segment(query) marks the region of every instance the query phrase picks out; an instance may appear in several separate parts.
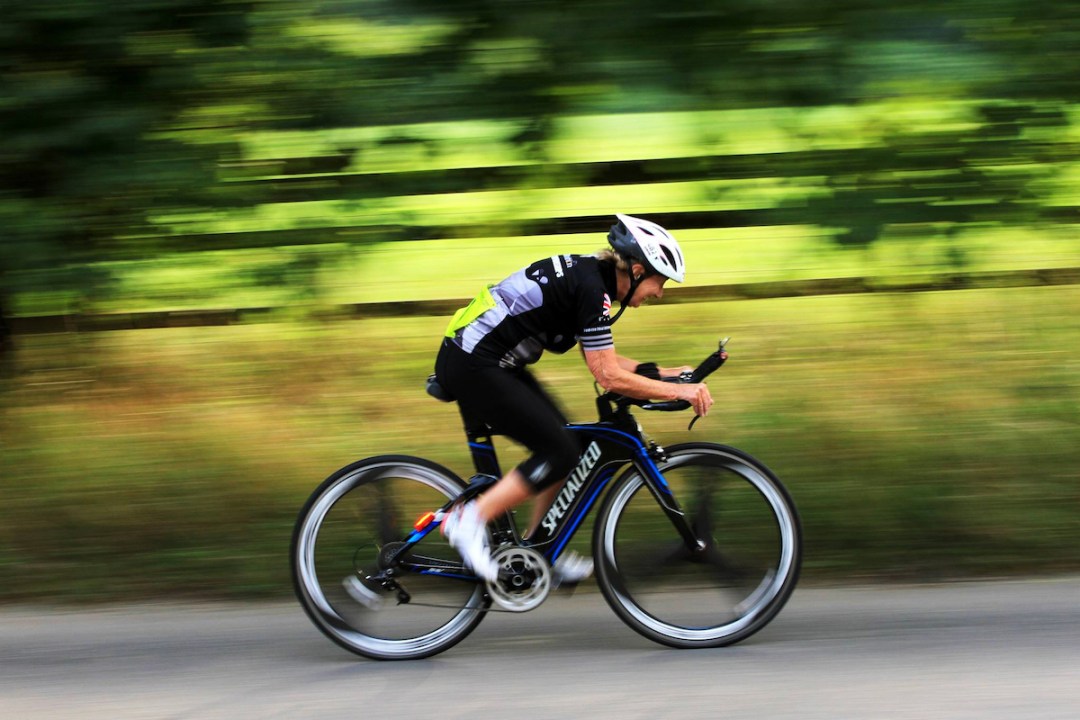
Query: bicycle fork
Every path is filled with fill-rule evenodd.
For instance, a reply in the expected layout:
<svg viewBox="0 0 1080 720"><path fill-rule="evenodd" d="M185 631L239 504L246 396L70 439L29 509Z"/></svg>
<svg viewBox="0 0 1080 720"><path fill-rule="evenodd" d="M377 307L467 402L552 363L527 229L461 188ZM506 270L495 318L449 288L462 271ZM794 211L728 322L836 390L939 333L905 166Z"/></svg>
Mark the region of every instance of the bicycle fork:
<svg viewBox="0 0 1080 720"><path fill-rule="evenodd" d="M653 442L648 450L642 449L639 453L639 461L635 463L635 468L642 477L645 484L682 540L691 556L698 555L705 552L708 546L707 539L699 537L656 464L657 460L662 461L666 459L663 449Z"/></svg>

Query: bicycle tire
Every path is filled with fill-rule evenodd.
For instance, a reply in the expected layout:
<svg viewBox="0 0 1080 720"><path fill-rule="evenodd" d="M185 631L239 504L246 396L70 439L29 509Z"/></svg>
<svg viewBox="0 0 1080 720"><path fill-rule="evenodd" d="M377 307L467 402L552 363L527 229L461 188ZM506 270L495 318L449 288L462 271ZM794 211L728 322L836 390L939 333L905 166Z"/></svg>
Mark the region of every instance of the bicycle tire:
<svg viewBox="0 0 1080 720"><path fill-rule="evenodd" d="M394 604L398 599L390 592L378 611L359 605L341 586L345 578L377 572L380 550L388 543L404 540L412 530L412 523L425 512L435 510L464 491L465 483L448 469L419 457L387 455L360 460L335 472L314 491L301 510L293 532L290 555L293 584L298 600L313 623L333 642L358 655L381 660L417 659L443 652L467 636L479 624L491 602L482 584L444 577L404 573L396 579L411 597L411 602ZM416 545L417 553L460 564L461 559L436 529Z"/></svg>
<svg viewBox="0 0 1080 720"><path fill-rule="evenodd" d="M700 553L690 552L635 468L623 473L607 494L596 521L593 540L598 584L609 605L628 626L655 642L678 648L720 647L740 642L765 627L785 605L797 582L801 561L801 525L794 503L779 479L755 458L736 449L710 443L688 443L668 448L666 461L658 466L698 535L707 545Z"/></svg>

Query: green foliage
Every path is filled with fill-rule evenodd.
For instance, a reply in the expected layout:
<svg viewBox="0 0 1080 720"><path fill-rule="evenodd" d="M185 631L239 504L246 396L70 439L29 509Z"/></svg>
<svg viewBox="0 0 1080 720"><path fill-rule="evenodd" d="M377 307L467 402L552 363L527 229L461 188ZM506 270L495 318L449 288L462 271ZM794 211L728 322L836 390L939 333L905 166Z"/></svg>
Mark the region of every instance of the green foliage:
<svg viewBox="0 0 1080 720"><path fill-rule="evenodd" d="M859 0L812 3L747 0L732 3L566 2L387 0L128 0L118 5L63 0L42 4L6 3L0 28L0 59L6 72L0 140L0 283L8 296L59 287L91 308L111 291L102 260L147 258L170 251L342 241L335 232L360 227L347 240L539 234L594 229L577 207L546 206L541 215L518 209L471 229L433 219L423 198L442 193L464 218L484 199L479 191L638 185L655 194L663 183L761 179L792 184L795 194L780 204L701 187L702 201L670 205L665 218L677 229L800 224L829 228L842 246L864 247L895 235L894 227L925 234L1000 223L1029 226L1072 219L1072 207L1047 203L1076 158L1069 109L1080 83L1080 12L1072 3L969 2L888 7ZM312 206L303 231L284 235L279 218L305 214L310 200L349 200L348 209ZM260 137L286 131L311 150L257 151ZM746 112L757 121L709 124L717 112ZM193 232L209 214L224 219L220 227ZM870 107L898 110L897 118L865 113ZM620 209L642 213L650 204L635 200ZM252 227L239 232L227 228L249 215ZM958 248L950 261L961 266L970 259ZM943 122L920 122L914 107Z"/></svg>
<svg viewBox="0 0 1080 720"><path fill-rule="evenodd" d="M224 0L151 0L105 5L87 0L66 0L48 3L4 3L0 56L5 67L4 120L0 130L0 218L5 230L0 246L0 282L11 271L30 268L40 270L35 282L92 292L101 287L100 278L85 265L118 252L146 252L149 248L120 243L119 239L145 230L147 214L164 207L181 207L205 201L213 180L216 151L156 134L191 104L204 101L210 93L199 78L200 70L247 36L242 5ZM9 277L16 292L24 289Z"/></svg>

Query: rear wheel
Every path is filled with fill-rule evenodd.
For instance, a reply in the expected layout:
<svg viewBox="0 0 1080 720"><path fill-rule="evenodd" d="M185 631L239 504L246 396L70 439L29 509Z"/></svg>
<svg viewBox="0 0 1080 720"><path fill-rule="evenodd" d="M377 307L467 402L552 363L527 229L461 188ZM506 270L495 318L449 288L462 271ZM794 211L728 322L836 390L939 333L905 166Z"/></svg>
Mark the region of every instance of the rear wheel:
<svg viewBox="0 0 1080 720"><path fill-rule="evenodd" d="M336 472L319 486L304 506L295 526L290 554L294 587L299 601L316 626L334 642L355 653L377 659L412 659L430 656L447 649L468 635L482 619L490 603L483 586L466 572L432 575L396 571L395 580L406 593L410 601L399 604L399 595L376 585L372 591L382 602L377 611L359 602L355 588L351 593L344 586L386 569L386 558L411 534L414 522L425 513L436 510L463 491L465 484L447 469L423 459L404 456L381 456L357 462ZM437 529L415 545L409 556L461 569L461 558L448 544Z"/></svg>
<svg viewBox="0 0 1080 720"><path fill-rule="evenodd" d="M623 475L609 492L596 523L594 546L598 583L609 604L624 621L642 635L662 644L683 648L726 646L747 638L770 622L784 605L796 585L801 559L801 531L796 509L786 489L766 467L747 454L725 446L693 442L668 449L668 460L658 467L703 546L696 550L689 550L637 471Z"/></svg>

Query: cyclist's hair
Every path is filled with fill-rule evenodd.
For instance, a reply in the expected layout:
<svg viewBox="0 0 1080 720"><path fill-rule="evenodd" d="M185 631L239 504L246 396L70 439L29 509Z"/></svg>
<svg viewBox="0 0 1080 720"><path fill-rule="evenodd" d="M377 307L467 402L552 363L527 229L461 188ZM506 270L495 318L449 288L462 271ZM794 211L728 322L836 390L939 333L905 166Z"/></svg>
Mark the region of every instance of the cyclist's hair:
<svg viewBox="0 0 1080 720"><path fill-rule="evenodd" d="M613 262L617 269L629 273L630 271L631 263L636 261L629 260L620 253L609 247L598 250L594 255L601 261Z"/></svg>

